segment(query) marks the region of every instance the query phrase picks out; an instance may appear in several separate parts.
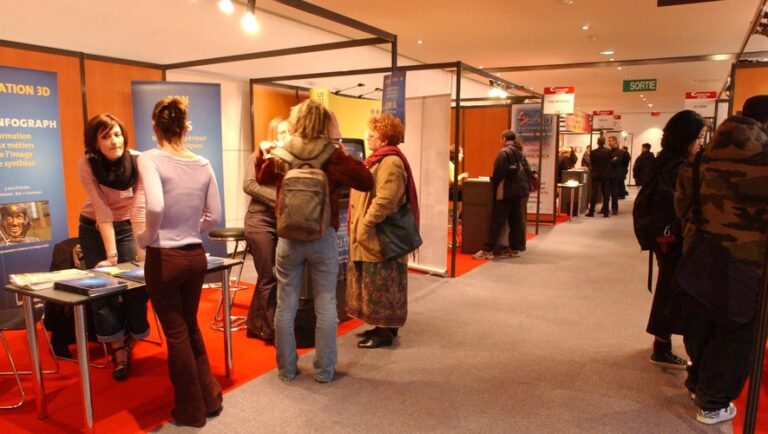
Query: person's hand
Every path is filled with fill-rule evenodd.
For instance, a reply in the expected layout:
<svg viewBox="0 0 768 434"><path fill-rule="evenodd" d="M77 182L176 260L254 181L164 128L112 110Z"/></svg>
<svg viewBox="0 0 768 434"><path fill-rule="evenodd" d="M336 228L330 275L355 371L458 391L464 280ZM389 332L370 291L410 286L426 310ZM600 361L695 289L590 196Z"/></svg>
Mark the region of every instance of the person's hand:
<svg viewBox="0 0 768 434"><path fill-rule="evenodd" d="M259 147L261 151L263 154L267 154L271 152L272 150L276 148L276 144L274 142L266 141L261 141Z"/></svg>
<svg viewBox="0 0 768 434"><path fill-rule="evenodd" d="M146 253L145 249L138 249L137 251L135 260L138 262L144 262L146 257Z"/></svg>
<svg viewBox="0 0 768 434"><path fill-rule="evenodd" d="M97 263L95 268L104 267L108 267L113 266L117 264L117 258L113 258L115 259L107 259L103 260L98 263Z"/></svg>

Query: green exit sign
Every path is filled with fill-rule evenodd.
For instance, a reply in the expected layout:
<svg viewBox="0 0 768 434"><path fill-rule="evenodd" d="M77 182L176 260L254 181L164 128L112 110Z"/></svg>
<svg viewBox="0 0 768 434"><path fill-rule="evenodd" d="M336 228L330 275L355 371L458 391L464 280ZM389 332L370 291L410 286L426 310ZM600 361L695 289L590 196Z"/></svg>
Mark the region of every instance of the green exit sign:
<svg viewBox="0 0 768 434"><path fill-rule="evenodd" d="M657 79L641 79L639 80L623 80L623 92L641 92L656 91L657 87Z"/></svg>

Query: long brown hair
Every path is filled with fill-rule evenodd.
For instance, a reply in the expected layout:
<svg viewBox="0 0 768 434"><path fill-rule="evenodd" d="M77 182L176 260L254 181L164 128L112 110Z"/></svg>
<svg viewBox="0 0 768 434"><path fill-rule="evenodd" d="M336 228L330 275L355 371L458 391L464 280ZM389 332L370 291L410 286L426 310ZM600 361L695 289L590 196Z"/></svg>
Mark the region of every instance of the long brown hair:
<svg viewBox="0 0 768 434"><path fill-rule="evenodd" d="M111 114L107 113L102 113L91 118L87 123L84 130L85 148L85 154L88 155L97 156L101 154L98 144L99 135L105 131L110 130L116 125L120 127L124 141L124 149L127 149L129 141L127 132L120 120Z"/></svg>
<svg viewBox="0 0 768 434"><path fill-rule="evenodd" d="M169 142L173 142L181 138L187 127L188 108L187 103L177 96L169 96L158 101L154 107L152 115L152 119L155 125L158 136L158 139L163 139Z"/></svg>

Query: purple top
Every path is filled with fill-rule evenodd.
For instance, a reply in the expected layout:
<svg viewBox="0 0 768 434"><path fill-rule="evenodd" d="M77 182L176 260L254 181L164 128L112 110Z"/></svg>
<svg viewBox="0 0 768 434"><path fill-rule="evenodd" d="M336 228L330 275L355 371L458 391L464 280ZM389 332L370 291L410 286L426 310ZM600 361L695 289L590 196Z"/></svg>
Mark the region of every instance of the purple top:
<svg viewBox="0 0 768 434"><path fill-rule="evenodd" d="M201 232L207 232L222 220L222 211L216 179L212 168L208 160L200 156L193 158L183 158L174 156L159 149L153 149L142 153L138 160L140 178L146 197L146 229L136 236L138 245L142 248L148 246L164 248L174 248L202 242Z"/></svg>

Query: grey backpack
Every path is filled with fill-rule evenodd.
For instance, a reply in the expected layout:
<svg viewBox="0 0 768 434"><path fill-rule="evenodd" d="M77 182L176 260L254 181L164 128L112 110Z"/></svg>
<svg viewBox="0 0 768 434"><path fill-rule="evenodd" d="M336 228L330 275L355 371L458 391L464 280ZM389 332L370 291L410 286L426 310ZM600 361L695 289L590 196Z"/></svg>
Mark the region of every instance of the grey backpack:
<svg viewBox="0 0 768 434"><path fill-rule="evenodd" d="M317 155L309 159L301 159L282 148L276 148L270 153L286 162L289 168L282 181L281 192L277 205L277 233L279 237L297 241L314 241L322 238L331 223L331 216L328 179L322 167L335 150L335 146L329 142Z"/></svg>

